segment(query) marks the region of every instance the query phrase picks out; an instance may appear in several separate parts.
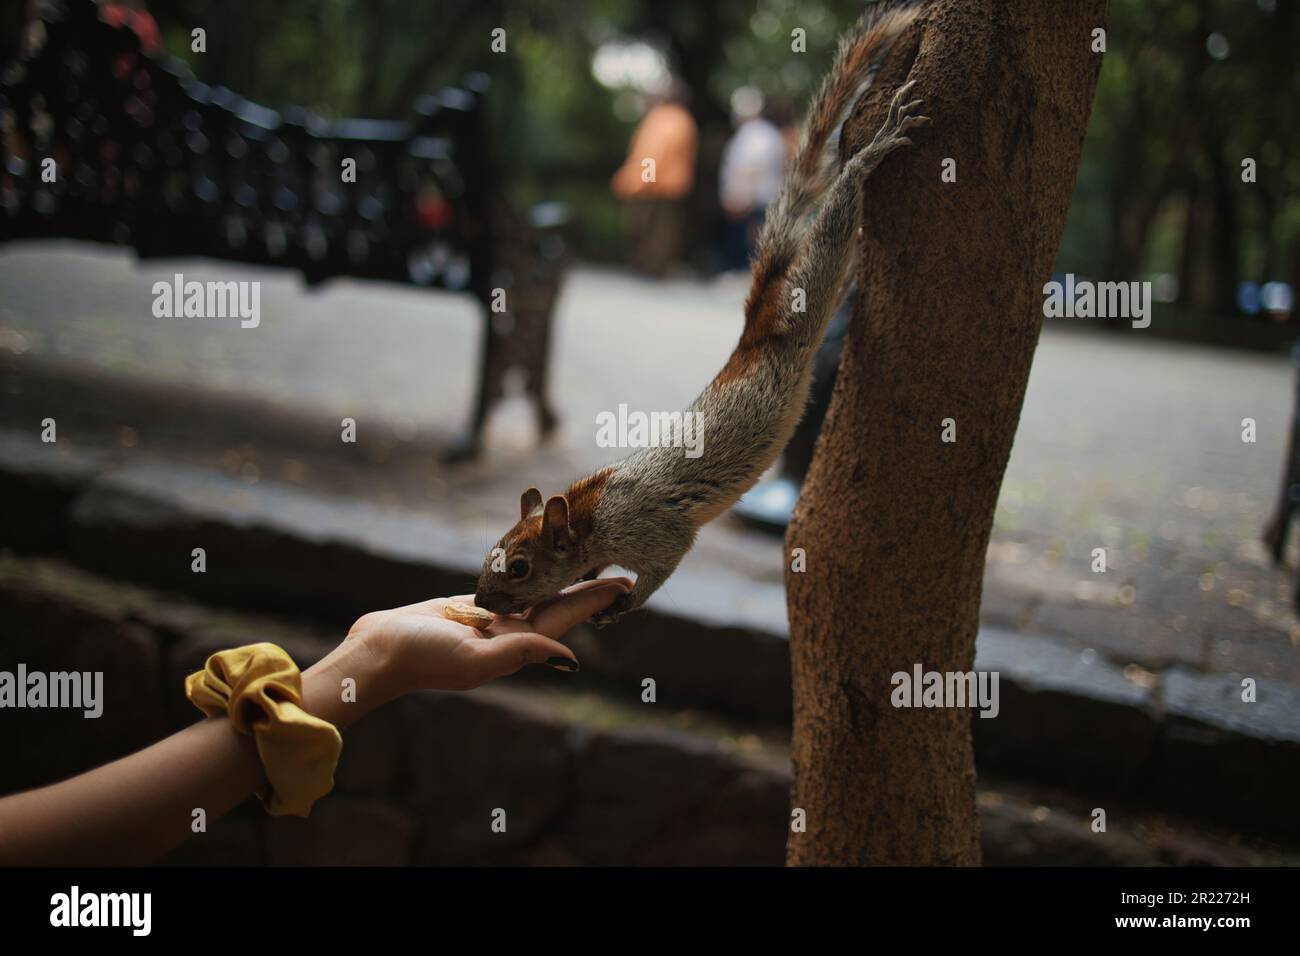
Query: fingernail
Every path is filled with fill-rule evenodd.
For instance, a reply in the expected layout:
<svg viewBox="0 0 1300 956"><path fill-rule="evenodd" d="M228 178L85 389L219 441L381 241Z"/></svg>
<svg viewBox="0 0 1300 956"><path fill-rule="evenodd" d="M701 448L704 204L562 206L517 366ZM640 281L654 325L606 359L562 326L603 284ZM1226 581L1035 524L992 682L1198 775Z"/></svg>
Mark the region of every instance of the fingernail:
<svg viewBox="0 0 1300 956"><path fill-rule="evenodd" d="M556 669L571 673L579 671L579 664L577 660L560 656L554 656L547 659L546 664Z"/></svg>

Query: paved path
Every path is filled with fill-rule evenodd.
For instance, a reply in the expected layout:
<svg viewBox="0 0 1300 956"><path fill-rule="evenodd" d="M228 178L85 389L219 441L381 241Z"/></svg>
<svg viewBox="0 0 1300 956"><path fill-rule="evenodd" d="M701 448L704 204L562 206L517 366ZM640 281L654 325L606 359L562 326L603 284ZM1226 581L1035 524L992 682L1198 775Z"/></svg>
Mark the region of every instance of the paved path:
<svg viewBox="0 0 1300 956"><path fill-rule="evenodd" d="M201 261L138 264L122 251L66 242L0 248L0 362L6 370L3 424L32 428L46 407L59 416L62 439L86 446L116 445L137 459L186 457L261 481L297 483L426 508L488 540L514 515L519 489L530 482L550 490L612 456L596 446L594 414L625 402L645 410L682 408L721 365L739 333L744 285L733 280L646 282L612 270L575 269L560 305L552 377L563 428L554 444L535 452L525 407L506 407L492 424L486 460L450 471L436 465L432 451L460 429L470 410L479 328L470 300L379 284L340 282L310 293L290 274ZM1286 358L1240 354L1058 324L1043 334L998 511L986 578L985 617L1000 624L1067 636L1081 648L1133 664L1133 681L1168 662L1300 681L1300 625L1291 609L1291 573L1271 570L1256 538L1277 485L1292 392L1292 372ZM688 596L691 571L720 563L756 583L751 598L762 613L781 614L779 542L724 520L709 527L667 593ZM242 331L234 321L153 318L151 286L178 271L196 280L261 279L261 327ZM365 437L382 439L370 462L348 461L345 445L321 454L306 433L328 434L344 416L356 418ZM200 396L213 415L166 429L167 396ZM1107 547L1108 573L1095 575L1089 568L1093 547ZM294 413L274 431L262 401ZM1241 442L1243 418L1257 421L1258 443Z"/></svg>

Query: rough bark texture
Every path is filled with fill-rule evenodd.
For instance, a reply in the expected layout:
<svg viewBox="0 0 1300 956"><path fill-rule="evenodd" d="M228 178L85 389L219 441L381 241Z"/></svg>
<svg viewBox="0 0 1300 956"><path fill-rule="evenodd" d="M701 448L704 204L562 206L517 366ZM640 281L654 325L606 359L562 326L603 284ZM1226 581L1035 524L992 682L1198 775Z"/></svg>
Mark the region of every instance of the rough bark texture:
<svg viewBox="0 0 1300 956"><path fill-rule="evenodd" d="M860 307L845 348L834 398L786 545L806 549L807 572L787 574L794 687L794 807L806 810L806 831L790 834L787 857L790 864L976 864L980 861L969 709L894 709L890 676L919 662L927 672L972 670L985 556L998 492L1015 433L1042 317L1043 285L1050 275L1074 184L1101 58L1091 51L1091 30L1105 26L1106 0L932 0L910 43L901 43L846 127L846 149L860 148L875 134L894 89L908 74L934 123L913 133L914 146L892 156L864 187ZM941 160L957 160L957 182L941 182ZM942 420L955 419L956 443L941 441Z"/></svg>

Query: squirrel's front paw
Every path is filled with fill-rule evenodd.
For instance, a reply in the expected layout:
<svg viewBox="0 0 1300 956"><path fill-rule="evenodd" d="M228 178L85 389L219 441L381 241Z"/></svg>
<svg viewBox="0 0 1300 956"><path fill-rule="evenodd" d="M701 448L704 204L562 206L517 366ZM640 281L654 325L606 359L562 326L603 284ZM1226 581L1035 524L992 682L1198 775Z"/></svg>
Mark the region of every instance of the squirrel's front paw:
<svg viewBox="0 0 1300 956"><path fill-rule="evenodd" d="M593 615L590 620L595 627L602 628L613 622L623 615L634 609L630 594L619 594L610 605Z"/></svg>
<svg viewBox="0 0 1300 956"><path fill-rule="evenodd" d="M918 81L913 80L900 87L892 98L886 118L867 150L884 153L912 143L905 133L909 130L929 123L931 118L915 113L922 105L922 99L906 101L907 96Z"/></svg>

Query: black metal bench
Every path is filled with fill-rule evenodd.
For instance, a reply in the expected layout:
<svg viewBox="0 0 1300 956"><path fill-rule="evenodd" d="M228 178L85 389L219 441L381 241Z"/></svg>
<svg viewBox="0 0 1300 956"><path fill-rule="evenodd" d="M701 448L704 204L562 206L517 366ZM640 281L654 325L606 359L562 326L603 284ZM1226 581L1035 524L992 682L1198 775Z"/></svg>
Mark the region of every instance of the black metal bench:
<svg viewBox="0 0 1300 956"><path fill-rule="evenodd" d="M411 121L323 120L299 109L274 112L225 89L202 84L175 58L144 55L135 32L100 22L93 0L74 0L59 19L45 22L45 41L3 68L0 87L0 241L36 237L77 238L132 246L141 257L202 256L297 269L313 284L337 276L363 277L471 293L483 304L485 318L481 366L470 430L448 453L454 459L476 453L489 411L515 376L533 405L544 437L557 422L547 400L546 377L552 312L566 263L562 207L539 207L523 222L506 207L492 178L483 103L488 79L481 75L417 101ZM343 182L343 160L355 159L355 182ZM55 160L55 182L43 181L43 160ZM506 311L492 312L494 298Z"/></svg>

